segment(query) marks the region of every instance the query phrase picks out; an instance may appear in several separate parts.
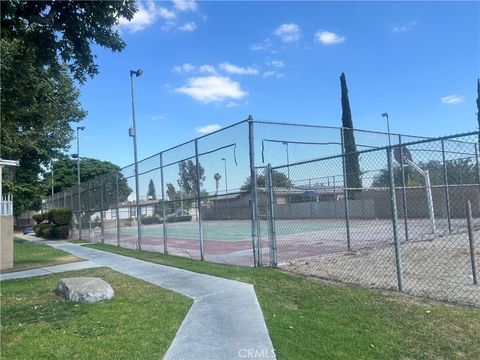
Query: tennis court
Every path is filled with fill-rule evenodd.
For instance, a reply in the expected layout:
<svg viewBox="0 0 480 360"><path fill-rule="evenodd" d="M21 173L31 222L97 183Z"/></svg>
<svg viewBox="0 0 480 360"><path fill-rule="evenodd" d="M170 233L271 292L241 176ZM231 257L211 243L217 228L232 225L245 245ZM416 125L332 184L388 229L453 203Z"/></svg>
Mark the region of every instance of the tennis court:
<svg viewBox="0 0 480 360"><path fill-rule="evenodd" d="M336 219L317 219L315 220L280 220L275 223L278 260L280 264L290 261L336 253L342 253L348 250L347 241L347 231L344 220ZM202 221L205 255L206 261L253 266L253 260L251 220L218 220L216 221ZM393 243L392 221L376 219L372 220L350 220L350 250L358 250ZM199 224L194 221L166 224L166 242L169 253L196 259L200 258ZM410 240L425 240L445 233L449 230L446 221L437 220L437 231L435 235L430 233L427 219L409 219L408 223ZM143 249L164 253L164 243L163 224L142 225L142 241ZM268 221L262 219L258 225L262 263L268 266L270 262ZM120 246L135 248L137 241L137 226L120 227ZM117 228L104 228L105 243L117 245ZM101 242L101 229L92 229L90 236L91 241ZM453 227L465 228L465 220L454 220ZM399 236L404 239L403 227L399 225ZM88 238L87 232L84 238Z"/></svg>

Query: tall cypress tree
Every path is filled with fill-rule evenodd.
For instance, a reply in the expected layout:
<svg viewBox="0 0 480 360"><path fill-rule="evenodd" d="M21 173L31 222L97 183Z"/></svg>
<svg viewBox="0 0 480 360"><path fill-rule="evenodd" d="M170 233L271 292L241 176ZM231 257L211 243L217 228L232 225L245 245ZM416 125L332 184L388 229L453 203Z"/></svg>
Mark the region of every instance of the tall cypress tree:
<svg viewBox="0 0 480 360"><path fill-rule="evenodd" d="M348 95L348 91L345 74L343 72L340 77L341 87L342 118L343 134L344 143L343 143L345 155L347 179L347 187L358 189L362 188L362 183L360 175L361 175L359 163L359 156L356 149L351 110Z"/></svg>
<svg viewBox="0 0 480 360"><path fill-rule="evenodd" d="M148 200L156 200L156 189L154 184L153 179L150 179L148 186L148 189L147 194Z"/></svg>

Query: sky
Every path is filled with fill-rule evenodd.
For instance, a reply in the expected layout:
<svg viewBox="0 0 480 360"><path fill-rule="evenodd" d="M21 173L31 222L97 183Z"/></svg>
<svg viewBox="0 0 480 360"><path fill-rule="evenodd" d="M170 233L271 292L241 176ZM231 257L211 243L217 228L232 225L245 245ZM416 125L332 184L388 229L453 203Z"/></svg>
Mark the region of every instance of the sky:
<svg viewBox="0 0 480 360"><path fill-rule="evenodd" d="M119 30L128 47L119 54L94 46L101 73L80 87L82 107L89 113L82 124L87 128L81 133L81 156L107 160L123 167L133 162L133 145L127 129L132 126L130 70L143 69L143 75L134 79L135 104L139 160L175 145L245 119L251 114L257 120L279 121L334 126L341 126L340 73L346 73L354 128L386 131L386 121L379 114L388 112L392 131L432 137L476 130L476 83L480 73L480 2L272 2L216 2L175 0L167 2L153 1L136 2L139 10L132 21L120 20ZM77 152L73 140L71 152Z"/></svg>

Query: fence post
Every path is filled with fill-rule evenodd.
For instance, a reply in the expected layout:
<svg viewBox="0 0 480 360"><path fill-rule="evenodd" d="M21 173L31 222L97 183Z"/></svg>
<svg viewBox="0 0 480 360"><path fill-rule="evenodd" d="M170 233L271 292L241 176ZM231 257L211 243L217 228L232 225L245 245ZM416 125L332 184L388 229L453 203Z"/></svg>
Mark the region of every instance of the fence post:
<svg viewBox="0 0 480 360"><path fill-rule="evenodd" d="M447 216L448 230L450 234L452 232L451 223L451 213L450 206L449 191L448 178L446 161L445 150L444 140L442 138L441 143L442 154L443 168L443 173L445 192L446 206Z"/></svg>
<svg viewBox="0 0 480 360"><path fill-rule="evenodd" d="M88 211L89 215L88 217L89 229L88 234L89 238L88 241L90 242L92 237L91 234L91 211L92 207L91 202L91 181L89 181L88 184Z"/></svg>
<svg viewBox="0 0 480 360"><path fill-rule="evenodd" d="M404 150L403 148L401 135L398 136L399 140L400 150L401 160L401 164L402 186L402 194L403 202L402 204L403 208L404 222L405 240L407 241L409 240L408 227L407 199L406 192L405 170L404 161Z"/></svg>
<svg viewBox="0 0 480 360"><path fill-rule="evenodd" d="M163 218L162 225L163 232L164 248L164 254L168 254L167 233L165 207L165 195L164 184L163 163L163 152L161 152L160 155L160 168L161 184L161 188L162 210L162 220ZM182 209L183 211L183 206Z"/></svg>
<svg viewBox="0 0 480 360"><path fill-rule="evenodd" d="M477 273L476 268L476 259L474 243L474 236L473 232L472 215L471 202L467 200L466 204L467 220L468 231L469 241L470 254L471 264L472 269L473 283L474 285L478 285Z"/></svg>
<svg viewBox="0 0 480 360"><path fill-rule="evenodd" d="M199 232L200 248L200 252L201 260L204 261L204 241L203 237L202 216L201 206L200 183L200 165L199 160L198 143L198 139L195 139L195 148L196 170L196 180L197 210L198 218Z"/></svg>
<svg viewBox="0 0 480 360"><path fill-rule="evenodd" d="M395 251L395 255L397 278L398 290L403 293L403 276L401 258L401 252L400 243L398 238L397 225L397 211L396 200L395 187L393 166L392 153L392 148L388 146L387 151L387 156L389 179L389 187L391 210L391 214L393 229L393 235Z"/></svg>
<svg viewBox="0 0 480 360"><path fill-rule="evenodd" d="M102 245L104 242L104 206L103 187L103 177L100 177L100 209L101 229L101 239Z"/></svg>
<svg viewBox="0 0 480 360"><path fill-rule="evenodd" d="M257 257L258 265L259 267L263 265L262 245L261 224L261 216L259 211L258 198L258 189L257 187L255 205L256 209L255 214L256 212L256 226L257 248ZM255 172L255 182L256 184L257 175L257 171L258 169L256 167ZM266 169L264 166L263 170L265 173ZM266 174L264 174L264 175L266 179Z"/></svg>
<svg viewBox="0 0 480 360"><path fill-rule="evenodd" d="M119 197L119 183L118 176L119 178L119 174L117 171L116 176L116 194L115 198L116 206L116 217L117 237L117 246L120 246L121 229L120 226L120 217L119 204L120 206Z"/></svg>
<svg viewBox="0 0 480 360"><path fill-rule="evenodd" d="M63 207L66 208L66 191L63 191Z"/></svg>
<svg viewBox="0 0 480 360"><path fill-rule="evenodd" d="M346 223L347 241L347 250L351 252L351 238L350 229L349 214L348 191L348 178L346 166L346 158L344 142L344 131L343 133L344 128L340 128L341 137L342 157L343 177L344 197L345 219Z"/></svg>
<svg viewBox="0 0 480 360"><path fill-rule="evenodd" d="M270 258L270 263L271 267L277 267L277 254L276 231L275 224L274 197L272 175L272 170L270 162L267 166L267 177L268 197L267 197L269 212L269 226Z"/></svg>
<svg viewBox="0 0 480 360"><path fill-rule="evenodd" d="M480 166L479 162L478 145L476 144L474 145L475 149L475 153L476 165L476 169L477 185L478 183L480 187Z"/></svg>
<svg viewBox="0 0 480 360"><path fill-rule="evenodd" d="M250 114L248 118L249 136L249 150L250 172L251 213L252 214L251 225L252 251L253 249L254 267L259 265L256 248L257 242L257 208L256 204L257 198L257 194L255 162L255 155L254 132L254 122L253 118Z"/></svg>

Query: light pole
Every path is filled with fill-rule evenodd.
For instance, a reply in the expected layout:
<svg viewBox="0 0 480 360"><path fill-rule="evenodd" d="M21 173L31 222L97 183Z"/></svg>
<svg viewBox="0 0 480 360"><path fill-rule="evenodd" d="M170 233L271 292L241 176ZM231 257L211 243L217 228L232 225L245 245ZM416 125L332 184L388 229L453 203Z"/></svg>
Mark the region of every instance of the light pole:
<svg viewBox="0 0 480 360"><path fill-rule="evenodd" d="M288 144L289 145L287 141L283 141L282 144L285 145L286 145L286 149L287 163L287 172L289 181L290 181L290 177L289 162L289 148Z"/></svg>
<svg viewBox="0 0 480 360"><path fill-rule="evenodd" d="M141 240L142 236L141 231L141 209L139 193L138 165L137 156L137 147L136 124L135 118L134 95L133 76L134 74L137 78L143 74L143 70L140 69L136 70L130 70L131 84L131 94L132 110L132 114L133 126L129 130L129 136L133 137L134 151L134 158L135 176L136 198L136 213L137 223L138 239L137 246L140 251L141 249Z"/></svg>
<svg viewBox="0 0 480 360"><path fill-rule="evenodd" d="M222 158L220 159L224 162L224 166L225 184L225 194L226 198L227 214L227 218L229 221L229 215L228 198L228 184L227 169L227 165L226 158Z"/></svg>
<svg viewBox="0 0 480 360"><path fill-rule="evenodd" d="M389 146L391 146L390 131L389 120L389 116L387 112L383 113L382 112L381 116L386 118L387 122L387 128L388 138Z"/></svg>
<svg viewBox="0 0 480 360"><path fill-rule="evenodd" d="M80 176L80 150L79 133L80 129L81 131L85 130L85 126L77 126L77 174L78 196L78 215L79 233L79 237L80 241L82 238L81 231L82 231L81 214L81 197ZM53 177L53 173L52 171L52 175ZM52 191L53 193L53 188Z"/></svg>

